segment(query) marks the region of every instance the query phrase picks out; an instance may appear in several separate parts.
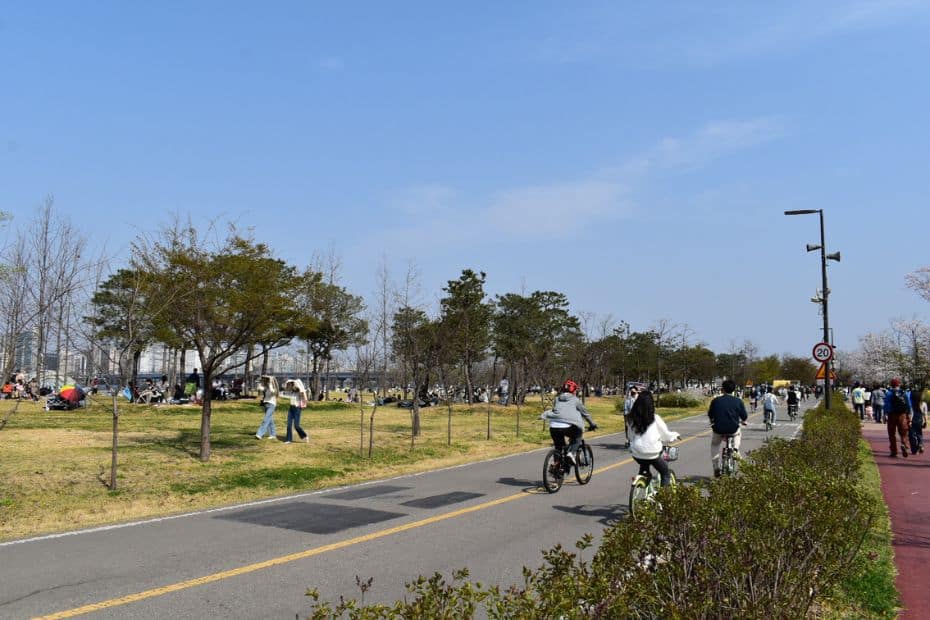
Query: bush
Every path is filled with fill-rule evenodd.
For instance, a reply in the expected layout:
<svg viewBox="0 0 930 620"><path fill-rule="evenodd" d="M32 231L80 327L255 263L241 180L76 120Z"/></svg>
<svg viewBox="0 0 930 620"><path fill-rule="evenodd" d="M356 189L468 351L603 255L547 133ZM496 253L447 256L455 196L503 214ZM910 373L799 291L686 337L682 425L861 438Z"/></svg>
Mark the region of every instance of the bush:
<svg viewBox="0 0 930 620"><path fill-rule="evenodd" d="M656 406L671 408L696 408L702 406L702 401L686 393L664 393L656 395Z"/></svg>
<svg viewBox="0 0 930 620"><path fill-rule="evenodd" d="M312 617L389 618L432 617L471 617L479 607L489 618L799 618L807 616L813 603L850 575L863 540L879 512L876 499L863 492L857 480L858 418L839 401L830 412L821 408L806 415L802 435L795 441L776 440L754 452L739 476L720 479L705 485L661 489L658 501L606 531L602 544L589 564L559 546L545 553L543 567L524 571L524 585L503 590L466 582L467 572L457 573L450 585L438 574L408 586L413 598L390 606L367 606L345 601L335 608L317 601ZM580 550L590 546L590 536L577 544Z"/></svg>

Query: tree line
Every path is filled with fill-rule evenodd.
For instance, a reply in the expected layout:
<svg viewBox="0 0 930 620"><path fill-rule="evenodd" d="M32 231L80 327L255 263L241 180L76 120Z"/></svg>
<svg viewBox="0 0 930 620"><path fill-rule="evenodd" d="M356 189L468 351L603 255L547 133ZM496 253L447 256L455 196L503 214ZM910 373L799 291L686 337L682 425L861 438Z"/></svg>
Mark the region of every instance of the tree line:
<svg viewBox="0 0 930 620"><path fill-rule="evenodd" d="M413 401L412 436L419 432L417 403L437 385L449 392L454 385L463 401L470 402L481 389L492 389L506 378L512 402L520 406L531 388L556 386L570 376L582 386L583 394L608 386L621 388L631 382L642 382L662 390L709 384L724 376L740 382L769 382L780 377L812 383L815 366L805 357L762 355L751 341L731 345L728 352L716 353L697 339L689 327L662 318L645 330L634 330L627 322L572 311L567 295L553 289L488 295L486 273L466 268L443 287L439 303L432 307L420 301L418 273L412 266L398 284L383 264L378 272L378 290L367 301L340 283L338 258L315 258L300 267L277 258L271 246L232 226L199 228L179 220L153 233L139 235L131 244L128 259L124 263L86 256L87 240L64 218L56 214L50 197L33 221L5 250L3 278L8 289L17 292L2 299L4 361L7 376L15 364L17 343L23 333L36 333L38 351L56 351L60 361L81 350L87 378L117 368L121 386L135 386L141 352L156 345L168 350L174 368L183 371L193 350L205 384L226 373L266 372L272 350L287 348L304 354L314 393L319 391L324 371L336 362L385 394L389 386L400 386ZM200 459L210 457L211 389L203 390ZM38 355L36 374L44 377L44 355Z"/></svg>

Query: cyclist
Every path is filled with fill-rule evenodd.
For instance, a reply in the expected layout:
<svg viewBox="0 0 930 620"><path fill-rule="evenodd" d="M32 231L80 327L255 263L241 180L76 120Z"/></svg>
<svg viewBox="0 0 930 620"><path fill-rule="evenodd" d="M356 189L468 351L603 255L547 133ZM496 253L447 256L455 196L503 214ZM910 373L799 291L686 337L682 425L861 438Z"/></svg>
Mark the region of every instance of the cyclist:
<svg viewBox="0 0 930 620"><path fill-rule="evenodd" d="M769 390L763 397L763 410L764 418L771 422L774 425L776 417L776 407L778 404L778 398L774 390Z"/></svg>
<svg viewBox="0 0 930 620"><path fill-rule="evenodd" d="M722 387L724 394L713 399L709 407L708 414L712 429L711 452L713 470L716 477L721 475L720 468L721 444L725 435L734 435L734 449L738 458L741 437L740 432L740 426L745 425L748 417L745 406L742 400L733 396L735 381L728 379L723 382Z"/></svg>
<svg viewBox="0 0 930 620"><path fill-rule="evenodd" d="M751 409L754 414L758 407L759 400L760 388L758 387L753 387L751 395Z"/></svg>
<svg viewBox="0 0 930 620"><path fill-rule="evenodd" d="M573 381L569 379L563 385L551 410L544 411L541 417L550 421L550 433L555 449L562 449L568 439L567 458L574 464L575 462L575 454L580 444L584 429L584 421L588 422L588 431L594 431L597 426L582 402L575 394L579 386Z"/></svg>
<svg viewBox="0 0 930 620"><path fill-rule="evenodd" d="M640 466L639 474L651 478L650 466L654 467L659 473L661 478L661 486L668 486L670 482L669 466L662 457L663 443L673 442L680 438L679 433L670 431L660 416L655 413L655 407L651 392L644 390L639 395L633 405L629 416L630 430L630 450L634 459Z"/></svg>
<svg viewBox="0 0 930 620"><path fill-rule="evenodd" d="M787 396L787 404L789 413L793 412L797 413L799 406L799 392L793 385L789 390Z"/></svg>

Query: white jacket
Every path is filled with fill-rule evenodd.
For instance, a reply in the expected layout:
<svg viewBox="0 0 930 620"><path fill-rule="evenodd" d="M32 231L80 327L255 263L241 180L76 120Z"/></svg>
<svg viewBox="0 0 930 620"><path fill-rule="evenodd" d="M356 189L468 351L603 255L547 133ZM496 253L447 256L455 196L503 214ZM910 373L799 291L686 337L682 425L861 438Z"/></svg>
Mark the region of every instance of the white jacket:
<svg viewBox="0 0 930 620"><path fill-rule="evenodd" d="M630 452L636 458L647 460L658 458L662 452L663 442L674 442L680 437L679 433L670 431L659 415L655 415L654 422L640 435L634 429L630 427Z"/></svg>

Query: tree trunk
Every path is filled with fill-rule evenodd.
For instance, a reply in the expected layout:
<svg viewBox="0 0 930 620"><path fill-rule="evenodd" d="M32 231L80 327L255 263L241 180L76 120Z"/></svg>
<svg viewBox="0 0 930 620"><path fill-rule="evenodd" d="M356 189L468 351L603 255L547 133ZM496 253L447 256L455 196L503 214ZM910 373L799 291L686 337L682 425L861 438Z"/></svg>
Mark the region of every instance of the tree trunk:
<svg viewBox="0 0 930 620"><path fill-rule="evenodd" d="M202 408L200 459L203 463L209 461L211 450L210 438L212 406L212 389L203 388L203 401ZM202 362L202 366L204 386L212 385L212 380L213 368Z"/></svg>
<svg viewBox="0 0 930 620"><path fill-rule="evenodd" d="M130 381L130 390L134 399L136 395L136 391L138 382L138 377L140 361L142 351L140 348L133 351L131 372Z"/></svg>
<svg viewBox="0 0 930 620"><path fill-rule="evenodd" d="M362 457L364 456L364 439L365 413L363 404L360 402L359 410L360 414L360 435L359 456ZM369 447L369 458L371 456Z"/></svg>
<svg viewBox="0 0 930 620"><path fill-rule="evenodd" d="M267 375L268 371L270 355L270 350L267 345L261 344L262 352L262 362L261 375Z"/></svg>
<svg viewBox="0 0 930 620"><path fill-rule="evenodd" d="M64 304L59 305L57 320L55 349L58 362L56 366L55 375L55 386L61 386L62 345L62 335L64 319Z"/></svg>
<svg viewBox="0 0 930 620"><path fill-rule="evenodd" d="M119 418L118 397L118 390L114 390L112 398L113 411L112 414L112 435L111 458L111 467L109 487L110 491L117 491L117 475L118 453L118 422Z"/></svg>
<svg viewBox="0 0 930 620"><path fill-rule="evenodd" d="M474 393L472 380L471 373L471 363L466 363L463 368L465 381L466 385L466 397L465 402L469 404L473 403L473 397Z"/></svg>
<svg viewBox="0 0 930 620"><path fill-rule="evenodd" d="M374 434L374 424L375 414L378 408L378 401L376 397L369 419L369 435L368 458L371 459L373 454Z"/></svg>
<svg viewBox="0 0 930 620"><path fill-rule="evenodd" d="M451 446L452 416L453 405L451 399L447 399L447 445Z"/></svg>

